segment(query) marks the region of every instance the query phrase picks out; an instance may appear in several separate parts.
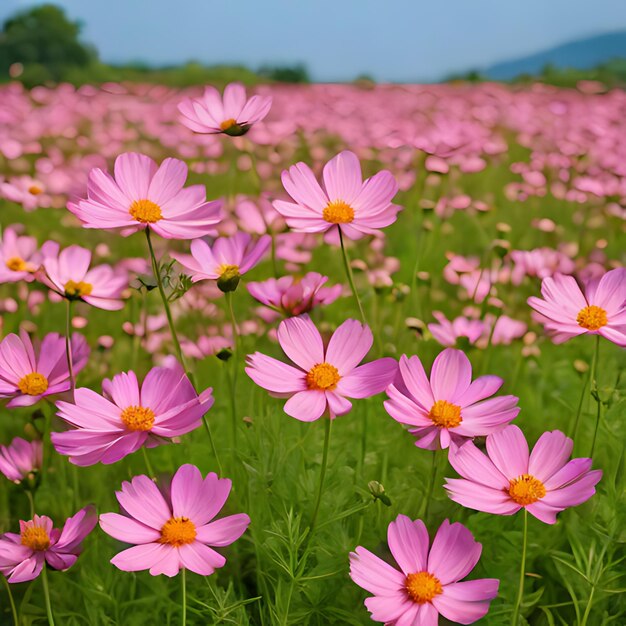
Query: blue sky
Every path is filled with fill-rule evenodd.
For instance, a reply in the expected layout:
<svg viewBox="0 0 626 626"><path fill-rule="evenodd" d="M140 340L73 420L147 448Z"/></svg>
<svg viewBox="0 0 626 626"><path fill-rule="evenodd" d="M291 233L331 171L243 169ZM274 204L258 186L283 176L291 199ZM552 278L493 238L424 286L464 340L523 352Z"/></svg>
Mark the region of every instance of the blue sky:
<svg viewBox="0 0 626 626"><path fill-rule="evenodd" d="M193 59L208 63L242 63L256 69L263 64L306 63L314 80L347 80L366 73L378 80L403 81L439 79L449 73L487 66L496 62L535 52L579 37L626 28L626 0L525 0L519 3L500 0L91 0L57 0L70 16L84 22L84 39L95 44L103 60L111 62L144 61L153 64L173 64ZM38 3L30 0L0 0L0 20L17 10Z"/></svg>

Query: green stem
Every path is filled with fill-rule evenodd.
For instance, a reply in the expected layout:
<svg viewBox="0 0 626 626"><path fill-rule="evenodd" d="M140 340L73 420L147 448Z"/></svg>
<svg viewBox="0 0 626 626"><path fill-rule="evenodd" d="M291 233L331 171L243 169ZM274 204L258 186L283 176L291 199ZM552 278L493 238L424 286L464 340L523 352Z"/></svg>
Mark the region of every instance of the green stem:
<svg viewBox="0 0 626 626"><path fill-rule="evenodd" d="M571 430L572 434L573 441L576 442L577 438L578 431L580 418L582 412L582 408L586 394L587 385L590 379L590 375L584 378L579 401L577 411L575 418L573 429Z"/></svg>
<svg viewBox="0 0 626 626"><path fill-rule="evenodd" d="M67 363L70 380L72 395L76 385L73 367L73 362L71 342L71 325L72 315L71 311L72 307L72 301L69 299L66 300L66 325L65 342Z"/></svg>
<svg viewBox="0 0 626 626"><path fill-rule="evenodd" d="M47 573L47 566L45 563L42 572L42 579L44 595L47 615L48 621L49 626L54 626L54 620L52 612L49 589Z"/></svg>
<svg viewBox="0 0 626 626"><path fill-rule="evenodd" d="M590 595L584 612L583 617L580 623L580 626L586 626L589 615L591 611L594 596L595 592L595 585L596 584L592 585Z"/></svg>
<svg viewBox="0 0 626 626"><path fill-rule="evenodd" d="M35 512L34 499L33 492L29 489L27 489L26 492L27 497L29 501L30 511L30 520L34 519Z"/></svg>
<svg viewBox="0 0 626 626"><path fill-rule="evenodd" d="M599 395L597 379L597 369L599 358L600 334L596 335L596 341L590 380L591 384L591 396L595 399L597 407L595 428L594 431L591 448L590 457L593 457L601 415L601 409L602 403Z"/></svg>
<svg viewBox="0 0 626 626"><path fill-rule="evenodd" d="M323 418L326 420L325 425L325 431L323 453L317 496L315 505L309 526L308 542L312 537L315 527L320 507L324 485L328 461L329 446L331 431L332 421L329 416L328 418Z"/></svg>
<svg viewBox="0 0 626 626"><path fill-rule="evenodd" d="M212 434L210 423L208 418L206 414L203 417L203 423L209 439L212 451L216 461L219 476L223 476L223 471L222 467L215 444Z"/></svg>
<svg viewBox="0 0 626 626"><path fill-rule="evenodd" d="M14 626L19 626L19 621L16 607L12 593L11 589L10 584L5 576L1 576L4 581L7 591L11 608Z"/></svg>
<svg viewBox="0 0 626 626"><path fill-rule="evenodd" d="M181 580L182 602L182 623L181 621L182 626L186 626L187 612L187 605L186 582L186 569L182 567L181 572Z"/></svg>
<svg viewBox="0 0 626 626"><path fill-rule="evenodd" d="M427 494L426 492L423 517L424 521L427 521L428 517L429 510L430 504L432 497L437 476L438 462L438 457L437 450L434 450L432 454L432 458L430 474L430 479Z"/></svg>
<svg viewBox="0 0 626 626"><path fill-rule="evenodd" d="M146 226L145 233L152 264L152 268L163 304L168 322L169 327L176 354L178 360L185 370L195 388L195 385L191 373L188 371L177 334L175 327L173 318L167 297L164 288L160 270L160 266L156 258L151 240L150 228Z"/></svg>
<svg viewBox="0 0 626 626"><path fill-rule="evenodd" d="M141 448L143 456L149 475L150 478L155 479L156 475L150 462L147 453L145 446L142 446Z"/></svg>
<svg viewBox="0 0 626 626"><path fill-rule="evenodd" d="M233 346L232 369L230 374L231 378L230 386L231 406L231 419L233 443L233 453L235 453L237 445L237 421L236 398L238 364L240 351L239 342L239 334L233 304L233 299L232 292L226 292L225 296L228 306L232 330Z"/></svg>
<svg viewBox="0 0 626 626"><path fill-rule="evenodd" d="M339 237L341 246L343 260L345 269L350 286L357 303L362 321L365 325L367 323L363 307L354 283L354 279L347 252L345 248L343 236L341 228L338 226Z"/></svg>
<svg viewBox="0 0 626 626"><path fill-rule="evenodd" d="M527 546L528 513L524 506L523 523L523 535L522 552L520 572L518 593L513 611L512 626L517 626L519 622L520 612L524 593L525 573Z"/></svg>

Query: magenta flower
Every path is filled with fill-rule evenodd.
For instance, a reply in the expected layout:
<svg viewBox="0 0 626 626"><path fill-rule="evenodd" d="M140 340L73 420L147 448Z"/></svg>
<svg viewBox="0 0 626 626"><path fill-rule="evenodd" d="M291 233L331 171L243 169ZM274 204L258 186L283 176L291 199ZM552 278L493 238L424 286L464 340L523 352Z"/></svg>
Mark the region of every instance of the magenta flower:
<svg viewBox="0 0 626 626"><path fill-rule="evenodd" d="M211 86L207 86L201 98L187 98L178 104L178 108L182 116L181 121L185 126L198 133L218 134L222 133L232 136L241 136L248 132L253 124L260 121L266 117L272 105L272 97L255 95L247 99L244 86L238 83L231 83L224 88L223 101L217 89Z"/></svg>
<svg viewBox="0 0 626 626"><path fill-rule="evenodd" d="M430 382L419 358L402 356L399 365L400 378L387 389L388 400L383 405L392 418L411 427L409 432L417 438L416 446L427 449L448 448L452 442L458 445L466 439L489 434L502 428L516 417L520 410L517 406L518 397L510 395L487 399L498 391L504 381L496 376L482 376L473 381L471 363L461 350L446 349L437 356L431 370Z"/></svg>
<svg viewBox="0 0 626 626"><path fill-rule="evenodd" d="M33 344L28 334L22 330L19 336L10 333L0 343L0 398L11 398L6 407L31 406L44 397L68 391L71 385L70 376L67 365L65 338L56 333L48 333L41 343ZM90 351L84 336L74 333L71 339L71 348L73 360L73 368L75 375L86 365Z"/></svg>
<svg viewBox="0 0 626 626"><path fill-rule="evenodd" d="M39 471L42 465L43 455L43 446L42 441L36 440L31 442L19 437L14 438L9 446L0 446L0 472L8 479L18 484L23 480L27 478L31 478L33 474Z"/></svg>
<svg viewBox="0 0 626 626"><path fill-rule="evenodd" d="M475 541L470 531L460 523L451 524L447 519L440 525L429 551L429 538L427 529L421 520L412 521L406 516L400 515L388 526L388 545L400 571L361 546L350 554L350 576L355 583L374 595L365 599L365 605L370 612L373 621L383 622L389 626L437 626L439 614L450 621L466 624L474 623L488 613L490 601L498 595L499 579L489 579L461 580L473 570L481 556L482 545Z"/></svg>
<svg viewBox="0 0 626 626"><path fill-rule="evenodd" d="M148 228L166 239L192 239L212 233L221 216L222 200L206 202L206 188L202 185L194 185L184 188L188 171L187 165L178 159L168 158L159 166L149 157L138 153L125 153L117 157L114 167L114 178L99 168L92 169L89 175L88 197L75 203L68 203L68 209L78 217L86 228L120 229L123 236Z"/></svg>
<svg viewBox="0 0 626 626"><path fill-rule="evenodd" d="M19 236L14 228L8 227L3 230L0 242L0 284L16 282L23 280L29 282L34 281L34 273L39 269L42 258L42 252L38 249L36 238L27 236ZM44 244L44 250L51 242Z"/></svg>
<svg viewBox="0 0 626 626"><path fill-rule="evenodd" d="M92 506L81 509L74 516L67 519L62 529L53 528L53 522L49 517L36 515L32 521L20 521L20 534L6 533L0 537L0 571L8 578L8 582L15 583L33 580L40 574L45 563L57 570L66 570L74 565L80 553L83 540L93 529L98 519Z"/></svg>
<svg viewBox="0 0 626 626"><path fill-rule="evenodd" d="M278 200L274 201L274 207L285 218L288 225L297 232L325 232L337 226L345 236L351 239L357 239L369 234L379 234L378 230L395 222L400 207L391 203L398 190L398 185L392 174L384 170L363 182L360 163L357 156L349 151L343 151L328 162L323 169L323 188L317 181L309 166L302 162L298 163L282 173L282 181L286 191L295 202L289 202Z"/></svg>
<svg viewBox="0 0 626 626"><path fill-rule="evenodd" d="M527 442L521 430L517 426L511 425L487 437L486 443L488 456L484 454L471 442L465 443L457 449L450 451L449 459L452 466L461 475L462 479L446 479L446 488L451 499L465 507L493 514L512 515L523 507L534 516L545 523L554 524L558 513L569 507L579 505L595 494L595 486L602 477L602 470L591 470L592 458L578 458L568 461L573 448L573 442L560 431L545 432L539 439L530 455Z"/></svg>
<svg viewBox="0 0 626 626"><path fill-rule="evenodd" d="M124 305L122 298L123 292L128 286L128 276L125 271L113 268L109 265L101 265L90 268L92 254L90 250L73 244L60 252L46 256L43 261L43 271L38 273L38 278L47 286L68 300L81 300L95 307L107 310L120 310Z"/></svg>
<svg viewBox="0 0 626 626"><path fill-rule="evenodd" d="M178 469L171 481L171 485L162 493L154 482L146 476L136 476L129 482L122 483L122 489L115 494L125 514L105 513L100 516L100 527L109 535L120 541L136 545L117 554L110 562L119 569L125 571L149 570L151 575L165 574L170 577L176 575L182 567L205 576L224 566L227 560L211 547L229 546L244 533L251 521L247 514L236 514L212 521L225 504L231 489L231 480L218 478L215 473L210 473L203 479L199 469L186 463Z"/></svg>
<svg viewBox="0 0 626 626"><path fill-rule="evenodd" d="M555 343L561 343L575 336L583 334L598 334L620 346L626 346L626 268L619 268L607 272L600 278L588 282L583 292L573 277L559 274L543 279L541 289L543 299L531 296L528 300L528 304L541 314L545 328Z"/></svg>
<svg viewBox="0 0 626 626"><path fill-rule="evenodd" d="M277 332L278 340L286 355L295 363L295 367L257 352L247 357L247 373L255 383L279 397L290 397L283 408L286 413L299 420L309 422L319 419L326 411L331 419L349 412L353 406L347 398L367 398L383 391L395 378L398 363L392 358L383 358L358 366L372 346L373 336L369 327L355 320L347 320L338 327L325 349L320 333L307 315L282 320Z"/></svg>
<svg viewBox="0 0 626 626"><path fill-rule="evenodd" d="M193 282L204 280L216 280L218 286L222 291L226 292L235 290L242 276L256 265L267 251L271 242L270 235L264 235L254 242L248 233L238 232L234 236L217 238L211 247L205 240L197 239L191 242L191 255L170 253L190 274Z"/></svg>
<svg viewBox="0 0 626 626"><path fill-rule="evenodd" d="M122 373L102 382L103 396L87 388L75 389L74 402L57 402L58 416L77 428L64 432L51 433L51 439L58 453L69 456L72 463L81 466L88 466L96 463L111 464L140 449L143 445L154 447L172 438L190 432L199 426L203 416L213 404L212 389L207 389L198 395L181 366L177 362L174 367L155 367L150 370L140 386L134 372Z"/></svg>
<svg viewBox="0 0 626 626"><path fill-rule="evenodd" d="M329 278L316 272L309 272L301 278L290 276L285 276L278 279L271 278L261 282L252 282L247 285L248 291L255 299L274 310L279 312L286 316L296 316L310 311L317 306L329 304L338 299L341 295L343 287L339 284L329 288L324 286Z"/></svg>
<svg viewBox="0 0 626 626"><path fill-rule="evenodd" d="M451 321L447 319L443 313L434 310L433 315L436 319L438 323L429 323L428 328L435 340L443 346L452 347L456 346L459 339L465 340L471 345L477 344L486 329L485 325L482 321L469 319L465 317L458 317Z"/></svg>

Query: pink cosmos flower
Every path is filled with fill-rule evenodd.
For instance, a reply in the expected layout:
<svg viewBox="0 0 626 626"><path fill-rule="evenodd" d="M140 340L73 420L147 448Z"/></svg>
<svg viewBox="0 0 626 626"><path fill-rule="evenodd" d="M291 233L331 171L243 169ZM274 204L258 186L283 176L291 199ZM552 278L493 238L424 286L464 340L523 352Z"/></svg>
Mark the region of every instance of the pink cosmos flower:
<svg viewBox="0 0 626 626"><path fill-rule="evenodd" d="M417 438L416 446L427 449L448 448L452 442L458 445L466 439L489 434L500 429L515 418L521 410L517 406L518 398L510 395L487 399L498 391L504 381L496 376L482 376L473 381L471 363L461 350L446 349L437 356L432 366L430 382L419 358L402 356L399 365L400 378L387 389L388 400L383 405L393 419L412 428L408 431Z"/></svg>
<svg viewBox="0 0 626 626"><path fill-rule="evenodd" d="M467 442L455 450L451 450L449 460L454 469L461 475L462 479L446 479L445 487L451 499L465 507L493 514L512 515L524 507L534 516L545 523L554 524L558 513L571 506L576 506L588 500L595 492L595 486L602 477L602 470L591 470L592 458L578 458L568 461L573 448L573 441L559 431L546 432L539 438L530 456L527 442L521 430L517 426L511 425L504 429L488 436L486 442L487 456L471 442Z"/></svg>
<svg viewBox="0 0 626 626"><path fill-rule="evenodd" d="M245 134L253 125L266 117L272 105L272 97L255 95L247 99L244 86L239 83L231 83L224 88L223 101L217 89L211 86L207 86L201 98L187 98L178 104L178 108L182 116L181 120L184 125L194 131L200 133L217 134L222 133L232 136L240 136Z"/></svg>
<svg viewBox="0 0 626 626"><path fill-rule="evenodd" d="M169 253L190 273L193 282L204 280L216 280L218 286L222 291L226 292L235 290L242 276L256 265L267 251L271 242L270 235L264 235L254 242L248 233L238 232L234 236L217 238L211 246L205 241L198 239L191 242L191 255Z"/></svg>
<svg viewBox="0 0 626 626"><path fill-rule="evenodd" d="M72 245L58 253L45 256L43 262L43 271L38 273L38 279L60 295L70 300L81 300L95 307L107 310L119 310L125 305L121 299L123 292L128 286L128 274L123 270L106 265L101 265L90 268L92 254L90 250L76 245Z"/></svg>
<svg viewBox="0 0 626 626"><path fill-rule="evenodd" d="M528 300L528 304L541 314L546 331L551 335L554 343L561 343L580 334L598 334L620 346L626 346L626 268L619 268L607 272L600 278L587 283L583 292L573 277L559 274L543 279L541 289L543 299L531 296Z"/></svg>
<svg viewBox="0 0 626 626"><path fill-rule="evenodd" d="M381 392L392 382L397 370L397 362L391 358L383 358L358 366L372 346L373 336L369 327L355 320L347 320L338 327L325 349L321 335L307 314L282 321L277 332L278 340L286 355L295 363L295 367L257 352L247 357L247 373L255 383L279 397L290 397L283 408L286 413L299 420L309 422L319 419L327 411L331 419L349 412L353 406L347 398L366 398Z"/></svg>
<svg viewBox="0 0 626 626"><path fill-rule="evenodd" d="M20 521L20 534L6 533L0 537L0 571L8 578L8 582L16 583L34 580L41 572L45 563L57 570L66 570L74 565L80 553L83 540L93 529L97 521L93 507L89 506L82 509L73 516L67 519L62 529L53 528L53 522L49 517L36 515L32 521Z"/></svg>
<svg viewBox="0 0 626 626"><path fill-rule="evenodd" d="M52 200L50 195L46 191L45 186L42 182L26 175L14 177L5 182L0 182L0 196L21 205L26 212L31 212L40 207L50 207Z"/></svg>
<svg viewBox="0 0 626 626"><path fill-rule="evenodd" d="M278 279L271 278L261 282L252 282L247 285L249 293L257 300L276 311L288 316L295 316L308 312L317 306L330 304L339 298L343 289L342 285L336 285L332 287L323 287L329 278L316 272L309 272L301 278L290 276L285 276Z"/></svg>
<svg viewBox="0 0 626 626"><path fill-rule="evenodd" d="M489 609L490 601L498 595L499 579L489 579L461 580L473 570L481 556L482 545L475 541L470 531L460 523L451 523L446 519L440 526L429 549L429 538L427 529L421 520L412 521L408 516L400 515L388 526L388 545L400 571L361 546L350 554L350 576L355 583L374 595L365 599L365 605L370 612L373 621L382 622L389 626L437 626L439 614L453 622L471 624L485 616Z"/></svg>
<svg viewBox="0 0 626 626"><path fill-rule="evenodd" d="M136 544L116 555L110 562L122 571L139 571L149 569L151 575L165 574L170 577L175 576L182 567L205 576L224 566L227 560L211 547L229 546L244 533L251 521L247 514L236 514L212 521L225 504L231 489L231 480L218 478L215 473L210 473L203 479L199 469L192 465L186 464L179 468L173 477L169 486L161 492L155 483L146 476L136 476L130 482L123 482L121 491L115 493L124 514L107 513L100 515L100 527L109 535L122 542Z"/></svg>
<svg viewBox="0 0 626 626"><path fill-rule="evenodd" d="M0 284L16 282L23 280L30 282L34 280L34 274L41 264L42 254L38 249L36 238L27 236L19 236L14 228L8 227L3 230L0 242ZM53 242L43 245L49 249L49 245Z"/></svg>
<svg viewBox="0 0 626 626"><path fill-rule="evenodd" d="M203 335L194 340L181 339L181 348L185 356L187 356L201 360L205 359L208 356L213 356L226 349L232 349L233 345L233 340L220 335L213 335L211 336Z"/></svg>
<svg viewBox="0 0 626 626"><path fill-rule="evenodd" d="M203 416L213 404L212 389L208 389L198 395L180 365L176 363L173 367L155 367L150 370L140 386L134 372L122 373L102 382L103 396L87 388L79 388L75 390L73 403L61 401L57 403L58 416L77 428L64 432L51 433L51 439L58 453L69 456L72 463L81 466L88 466L96 463L111 464L140 449L143 445L154 447L174 437L190 432L199 426Z"/></svg>
<svg viewBox="0 0 626 626"><path fill-rule="evenodd" d="M88 198L68 203L68 209L78 217L86 228L122 229L121 234L126 236L143 229L148 228L166 239L191 239L212 233L221 216L222 200L206 202L206 188L202 185L194 185L184 188L188 171L187 165L178 159L168 158L159 166L149 157L138 153L125 153L117 157L114 167L114 178L99 168L92 169L89 175Z"/></svg>
<svg viewBox="0 0 626 626"><path fill-rule="evenodd" d="M441 312L435 311L432 313L438 323L429 323L428 328L435 340L443 346L453 347L457 344L459 339L466 339L470 345L476 344L485 331L485 326L482 321L469 319L465 317L458 317L451 321L446 318Z"/></svg>
<svg viewBox="0 0 626 626"><path fill-rule="evenodd" d="M43 455L43 446L42 441L36 440L31 442L19 437L14 438L9 446L0 446L0 472L8 479L17 484L39 471L42 465Z"/></svg>
<svg viewBox="0 0 626 626"><path fill-rule="evenodd" d="M41 343L32 343L28 334L22 329L19 336L10 333L0 343L0 398L11 398L6 407L31 406L44 397L69 391L71 384L66 355L65 338L56 333L48 333ZM78 373L86 365L90 350L84 337L76 333L71 337L71 346L74 374Z"/></svg>
<svg viewBox="0 0 626 626"><path fill-rule="evenodd" d="M279 213L284 216L288 225L293 229L300 232L325 232L337 226L345 236L351 239L357 239L369 234L380 234L379 229L395 222L400 207L391 203L398 190L398 185L392 174L384 170L363 182L360 163L357 156L349 151L343 151L328 162L323 169L323 187L319 184L310 168L303 162L298 163L282 173L282 181L285 189L295 202L276 200L273 205Z"/></svg>

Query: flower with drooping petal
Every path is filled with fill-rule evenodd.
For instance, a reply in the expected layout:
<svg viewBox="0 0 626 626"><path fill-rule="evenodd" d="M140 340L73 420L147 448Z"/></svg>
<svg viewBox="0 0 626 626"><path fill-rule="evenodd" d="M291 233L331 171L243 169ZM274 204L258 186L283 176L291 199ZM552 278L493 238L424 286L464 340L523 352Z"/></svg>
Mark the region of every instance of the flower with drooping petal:
<svg viewBox="0 0 626 626"><path fill-rule="evenodd" d="M20 521L20 534L6 533L0 537L0 572L6 576L10 584L34 580L41 572L45 563L54 569L64 571L73 566L81 552L82 543L97 523L97 517L91 505L80 510L73 516L67 519L62 529L53 528L53 522L49 517L36 515L29 521Z"/></svg>
<svg viewBox="0 0 626 626"><path fill-rule="evenodd" d="M402 355L399 365L400 378L387 389L388 400L383 405L393 419L412 428L408 431L417 438L415 443L418 447L429 449L448 448L452 442L458 445L468 438L487 435L502 428L514 419L519 414L518 397L511 395L492 397L504 383L503 379L493 375L482 376L473 381L471 362L461 350L447 349L438 355L433 364L429 381L419 357Z"/></svg>
<svg viewBox="0 0 626 626"><path fill-rule="evenodd" d="M255 383L279 397L289 397L283 409L291 417L307 422L317 420L327 412L331 419L349 412L353 406L347 398L366 398L382 392L395 378L398 363L392 358L381 358L359 366L373 344L373 335L368 326L351 319L345 321L335 330L326 348L319 332L307 314L282 321L277 332L278 340L285 354L294 362L297 367L292 366L258 352L248 356L246 372Z"/></svg>
<svg viewBox="0 0 626 626"><path fill-rule="evenodd" d="M294 202L275 200L274 207L285 218L288 225L297 232L325 232L336 227L348 238L357 239L370 234L380 234L379 229L394 223L401 207L391 203L398 190L398 185L391 172L383 170L363 182L359 158L351 151L343 151L328 162L323 169L323 187L319 184L309 166L301 161L282 173L283 186Z"/></svg>
<svg viewBox="0 0 626 626"><path fill-rule="evenodd" d="M9 446L0 446L0 472L8 479L18 484L23 480L31 477L41 469L43 457L43 445L41 440L36 440L31 442L19 437L15 437L12 441Z"/></svg>
<svg viewBox="0 0 626 626"><path fill-rule="evenodd" d="M202 185L184 186L187 178L188 168L184 162L173 158L166 158L159 167L149 156L137 153L125 153L117 157L114 167L114 177L99 168L92 169L89 175L88 198L68 203L68 209L77 216L85 228L120 229L123 236L148 228L166 239L192 239L211 234L221 218L222 200L206 202L206 188Z"/></svg>
<svg viewBox="0 0 626 626"><path fill-rule="evenodd" d="M8 227L3 230L0 242L0 284L16 282L23 280L29 282L33 281L35 272L40 266L42 258L42 253L38 248L36 238L28 236L19 236L14 228ZM47 242L43 248L49 247L52 242Z"/></svg>
<svg viewBox="0 0 626 626"><path fill-rule="evenodd" d="M278 279L271 278L261 282L252 282L247 285L249 293L257 300L272 309L277 310L287 316L295 316L311 311L314 307L331 303L340 297L343 288L340 284L332 287L325 287L328 277L315 272L309 272L300 278L292 276L285 276Z"/></svg>
<svg viewBox="0 0 626 626"><path fill-rule="evenodd" d="M250 270L259 262L270 246L271 240L270 235L264 235L255 242L248 233L238 232L234 236L217 238L212 245L201 239L197 239L191 242L191 255L173 253L169 254L180 263L190 274L193 282L204 280L216 280L218 286L223 292L234 291L239 283L241 276Z"/></svg>
<svg viewBox="0 0 626 626"><path fill-rule="evenodd" d="M66 353L65 338L56 333L48 333L41 342L33 344L28 334L22 329L20 335L10 334L3 338L0 344L0 398L11 398L6 407L31 406L44 397L68 391L71 385ZM74 374L78 373L86 364L91 350L82 334L74 333L71 339L71 347Z"/></svg>
<svg viewBox="0 0 626 626"><path fill-rule="evenodd" d="M172 438L190 432L199 426L204 415L211 407L214 401L210 387L198 395L179 363L171 367L155 367L150 370L140 386L135 372L121 373L102 382L103 396L87 388L75 389L73 402L57 402L58 416L76 428L68 431L51 433L51 439L58 453L69 456L72 463L81 466L88 466L96 463L111 464L140 449L143 445L154 447Z"/></svg>
<svg viewBox="0 0 626 626"><path fill-rule="evenodd" d="M450 450L449 461L462 478L458 479L446 479L445 487L451 499L465 507L493 514L512 515L523 507L536 518L548 524L554 524L558 513L569 507L581 504L594 495L596 485L602 477L602 470L591 470L592 458L577 458L569 460L573 447L573 441L558 430L543 433L530 454L527 442L521 430L517 426L511 425L489 436L486 441L487 456L471 442L467 442L455 450Z"/></svg>
<svg viewBox="0 0 626 626"><path fill-rule="evenodd" d="M38 273L38 279L47 286L68 300L81 300L97 308L108 310L120 310L124 305L122 298L123 292L128 286L129 279L126 271L104 264L90 268L92 254L90 250L76 245L72 245L57 253L45 256L43 260L43 270Z"/></svg>
<svg viewBox="0 0 626 626"><path fill-rule="evenodd" d="M264 119L268 114L272 104L272 97L256 95L247 100L245 88L241 83L230 83L224 89L223 100L216 88L209 86L205 88L203 96L199 98L187 98L178 104L178 108L182 116L181 121L185 126L198 133L217 134L223 133L232 136L241 136L248 132L252 125Z"/></svg>
<svg viewBox="0 0 626 626"><path fill-rule="evenodd" d="M144 475L134 477L131 482L122 482L122 489L115 494L125 514L105 513L100 516L100 527L108 534L118 540L136 545L117 554L110 562L119 569L125 571L149 570L151 575L175 576L182 567L206 577L225 565L226 559L213 548L230 545L244 533L251 521L247 514L236 514L214 520L226 502L231 489L231 480L221 479L214 473L209 473L204 480L198 468L186 463L178 469L172 479L168 489L161 491L151 479Z"/></svg>
<svg viewBox="0 0 626 626"><path fill-rule="evenodd" d="M544 326L554 343L561 343L580 334L598 334L620 346L626 346L626 268L618 268L607 272L602 276L587 283L583 292L573 276L558 274L543 279L541 289L543 299L536 297L528 297L528 304L540 314Z"/></svg>
<svg viewBox="0 0 626 626"><path fill-rule="evenodd" d="M372 621L383 622L389 626L437 626L439 614L453 622L470 625L485 616L489 609L491 601L498 595L499 579L479 579L462 581L475 567L481 556L482 545L475 541L470 531L460 523L451 523L446 519L440 526L429 549L429 538L427 529L421 520L413 521L405 515L400 515L388 526L388 546L400 570L392 566L361 546L350 554L350 576L355 583L374 595L365 599L365 605L370 612Z"/></svg>

